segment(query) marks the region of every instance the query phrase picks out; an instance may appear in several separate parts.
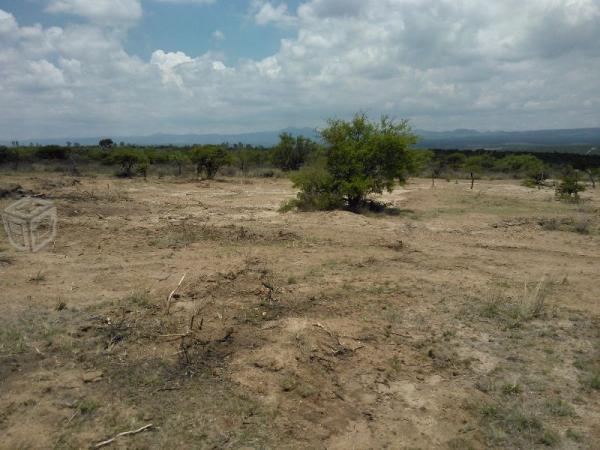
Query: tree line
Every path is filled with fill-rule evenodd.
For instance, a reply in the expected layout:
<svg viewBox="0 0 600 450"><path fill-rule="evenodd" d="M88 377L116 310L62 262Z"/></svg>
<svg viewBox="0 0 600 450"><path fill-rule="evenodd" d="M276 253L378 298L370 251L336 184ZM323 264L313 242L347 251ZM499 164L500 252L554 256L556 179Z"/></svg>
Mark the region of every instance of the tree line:
<svg viewBox="0 0 600 450"><path fill-rule="evenodd" d="M561 179L560 196L575 198L583 187L582 181L587 180L594 187L600 172L600 155L545 153L530 154L480 150L435 150L417 148L419 138L412 131L407 121L395 122L384 116L378 121L371 121L365 114L357 114L350 120L329 120L326 127L320 131L321 142L285 133L281 133L278 145L270 148L242 144L198 145L181 147L167 146L134 146L123 143L117 144L108 138L100 140L97 146L82 147L77 144L36 146L0 146L0 165L16 170L23 166L34 167L39 164L51 164L62 166L74 174L78 174L82 166L99 165L109 167L120 177L148 176L151 170L181 176L192 170L197 178L213 179L218 173L269 176L281 173L289 175L300 192L287 208L313 209L358 208L370 203L369 196L387 190L413 176L429 177L434 187L437 180L468 179L472 190L478 179L485 177L521 178L526 186L542 188L549 179Z"/></svg>

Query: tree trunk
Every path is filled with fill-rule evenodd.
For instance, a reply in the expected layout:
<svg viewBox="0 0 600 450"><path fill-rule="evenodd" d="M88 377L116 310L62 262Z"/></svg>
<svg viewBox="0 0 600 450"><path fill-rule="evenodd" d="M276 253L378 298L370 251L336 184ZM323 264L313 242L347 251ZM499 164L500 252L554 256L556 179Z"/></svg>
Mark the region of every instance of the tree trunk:
<svg viewBox="0 0 600 450"><path fill-rule="evenodd" d="M591 171L589 171L587 172L591 183L592 183L592 188L595 189L596 187L595 180Z"/></svg>
<svg viewBox="0 0 600 450"><path fill-rule="evenodd" d="M362 197L349 197L348 200L348 208L352 211L356 211L361 203L362 203Z"/></svg>

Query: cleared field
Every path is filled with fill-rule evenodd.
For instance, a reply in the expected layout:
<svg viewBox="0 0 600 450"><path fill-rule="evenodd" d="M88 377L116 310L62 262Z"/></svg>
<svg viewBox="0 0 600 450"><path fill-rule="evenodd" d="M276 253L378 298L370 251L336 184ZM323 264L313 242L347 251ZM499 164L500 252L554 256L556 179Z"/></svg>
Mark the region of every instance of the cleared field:
<svg viewBox="0 0 600 450"><path fill-rule="evenodd" d="M438 182L434 190L428 180L415 180L381 198L394 206L385 214L359 215L347 212L278 213L280 204L295 195L289 180L233 178L205 183L171 178L145 181L44 175L2 175L0 187L17 184L30 194L42 194L58 206L59 228L55 244L38 254L18 253L0 236L0 448L85 448L123 432L152 424L151 430L115 440L115 448L454 448L593 448L600 440L600 192L588 190L579 205L554 201L552 190L532 190L510 181L480 181L471 192L468 182ZM0 199L1 209L16 200L9 196ZM182 285L167 299L185 274Z"/></svg>

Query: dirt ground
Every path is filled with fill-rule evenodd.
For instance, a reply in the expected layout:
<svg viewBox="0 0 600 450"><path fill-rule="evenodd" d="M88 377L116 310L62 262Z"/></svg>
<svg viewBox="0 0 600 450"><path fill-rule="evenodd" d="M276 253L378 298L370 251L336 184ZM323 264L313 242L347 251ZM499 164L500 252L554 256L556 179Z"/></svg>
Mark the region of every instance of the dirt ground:
<svg viewBox="0 0 600 450"><path fill-rule="evenodd" d="M226 448L429 449L538 448L593 449L600 441L600 188L586 191L580 204L557 202L551 189L535 190L520 186L517 181L480 181L472 191L466 182L414 180L381 198L392 206L386 213L361 215L348 212L279 213L280 204L295 195L289 180L230 178L208 182L183 179L120 180L108 177L69 177L58 174L1 174L0 187L19 184L22 192L51 199L58 208L59 224L55 242L39 253L16 252L0 233L0 449L89 448L118 434L152 424L146 431L117 438L111 448ZM2 210L16 200L15 192L0 199Z"/></svg>

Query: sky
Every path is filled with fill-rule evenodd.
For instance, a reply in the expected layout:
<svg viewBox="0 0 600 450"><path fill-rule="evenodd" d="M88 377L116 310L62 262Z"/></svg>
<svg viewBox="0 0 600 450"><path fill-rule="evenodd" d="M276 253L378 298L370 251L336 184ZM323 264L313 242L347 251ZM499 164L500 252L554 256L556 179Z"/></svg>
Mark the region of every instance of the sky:
<svg viewBox="0 0 600 450"><path fill-rule="evenodd" d="M465 128L484 130L514 130L587 127L600 127L600 0L223 0L0 0L0 140L101 136L132 136L159 133L231 133L322 126L328 118L350 118L355 112L364 112L375 119L384 114L396 119L409 119L414 128L434 130Z"/></svg>

